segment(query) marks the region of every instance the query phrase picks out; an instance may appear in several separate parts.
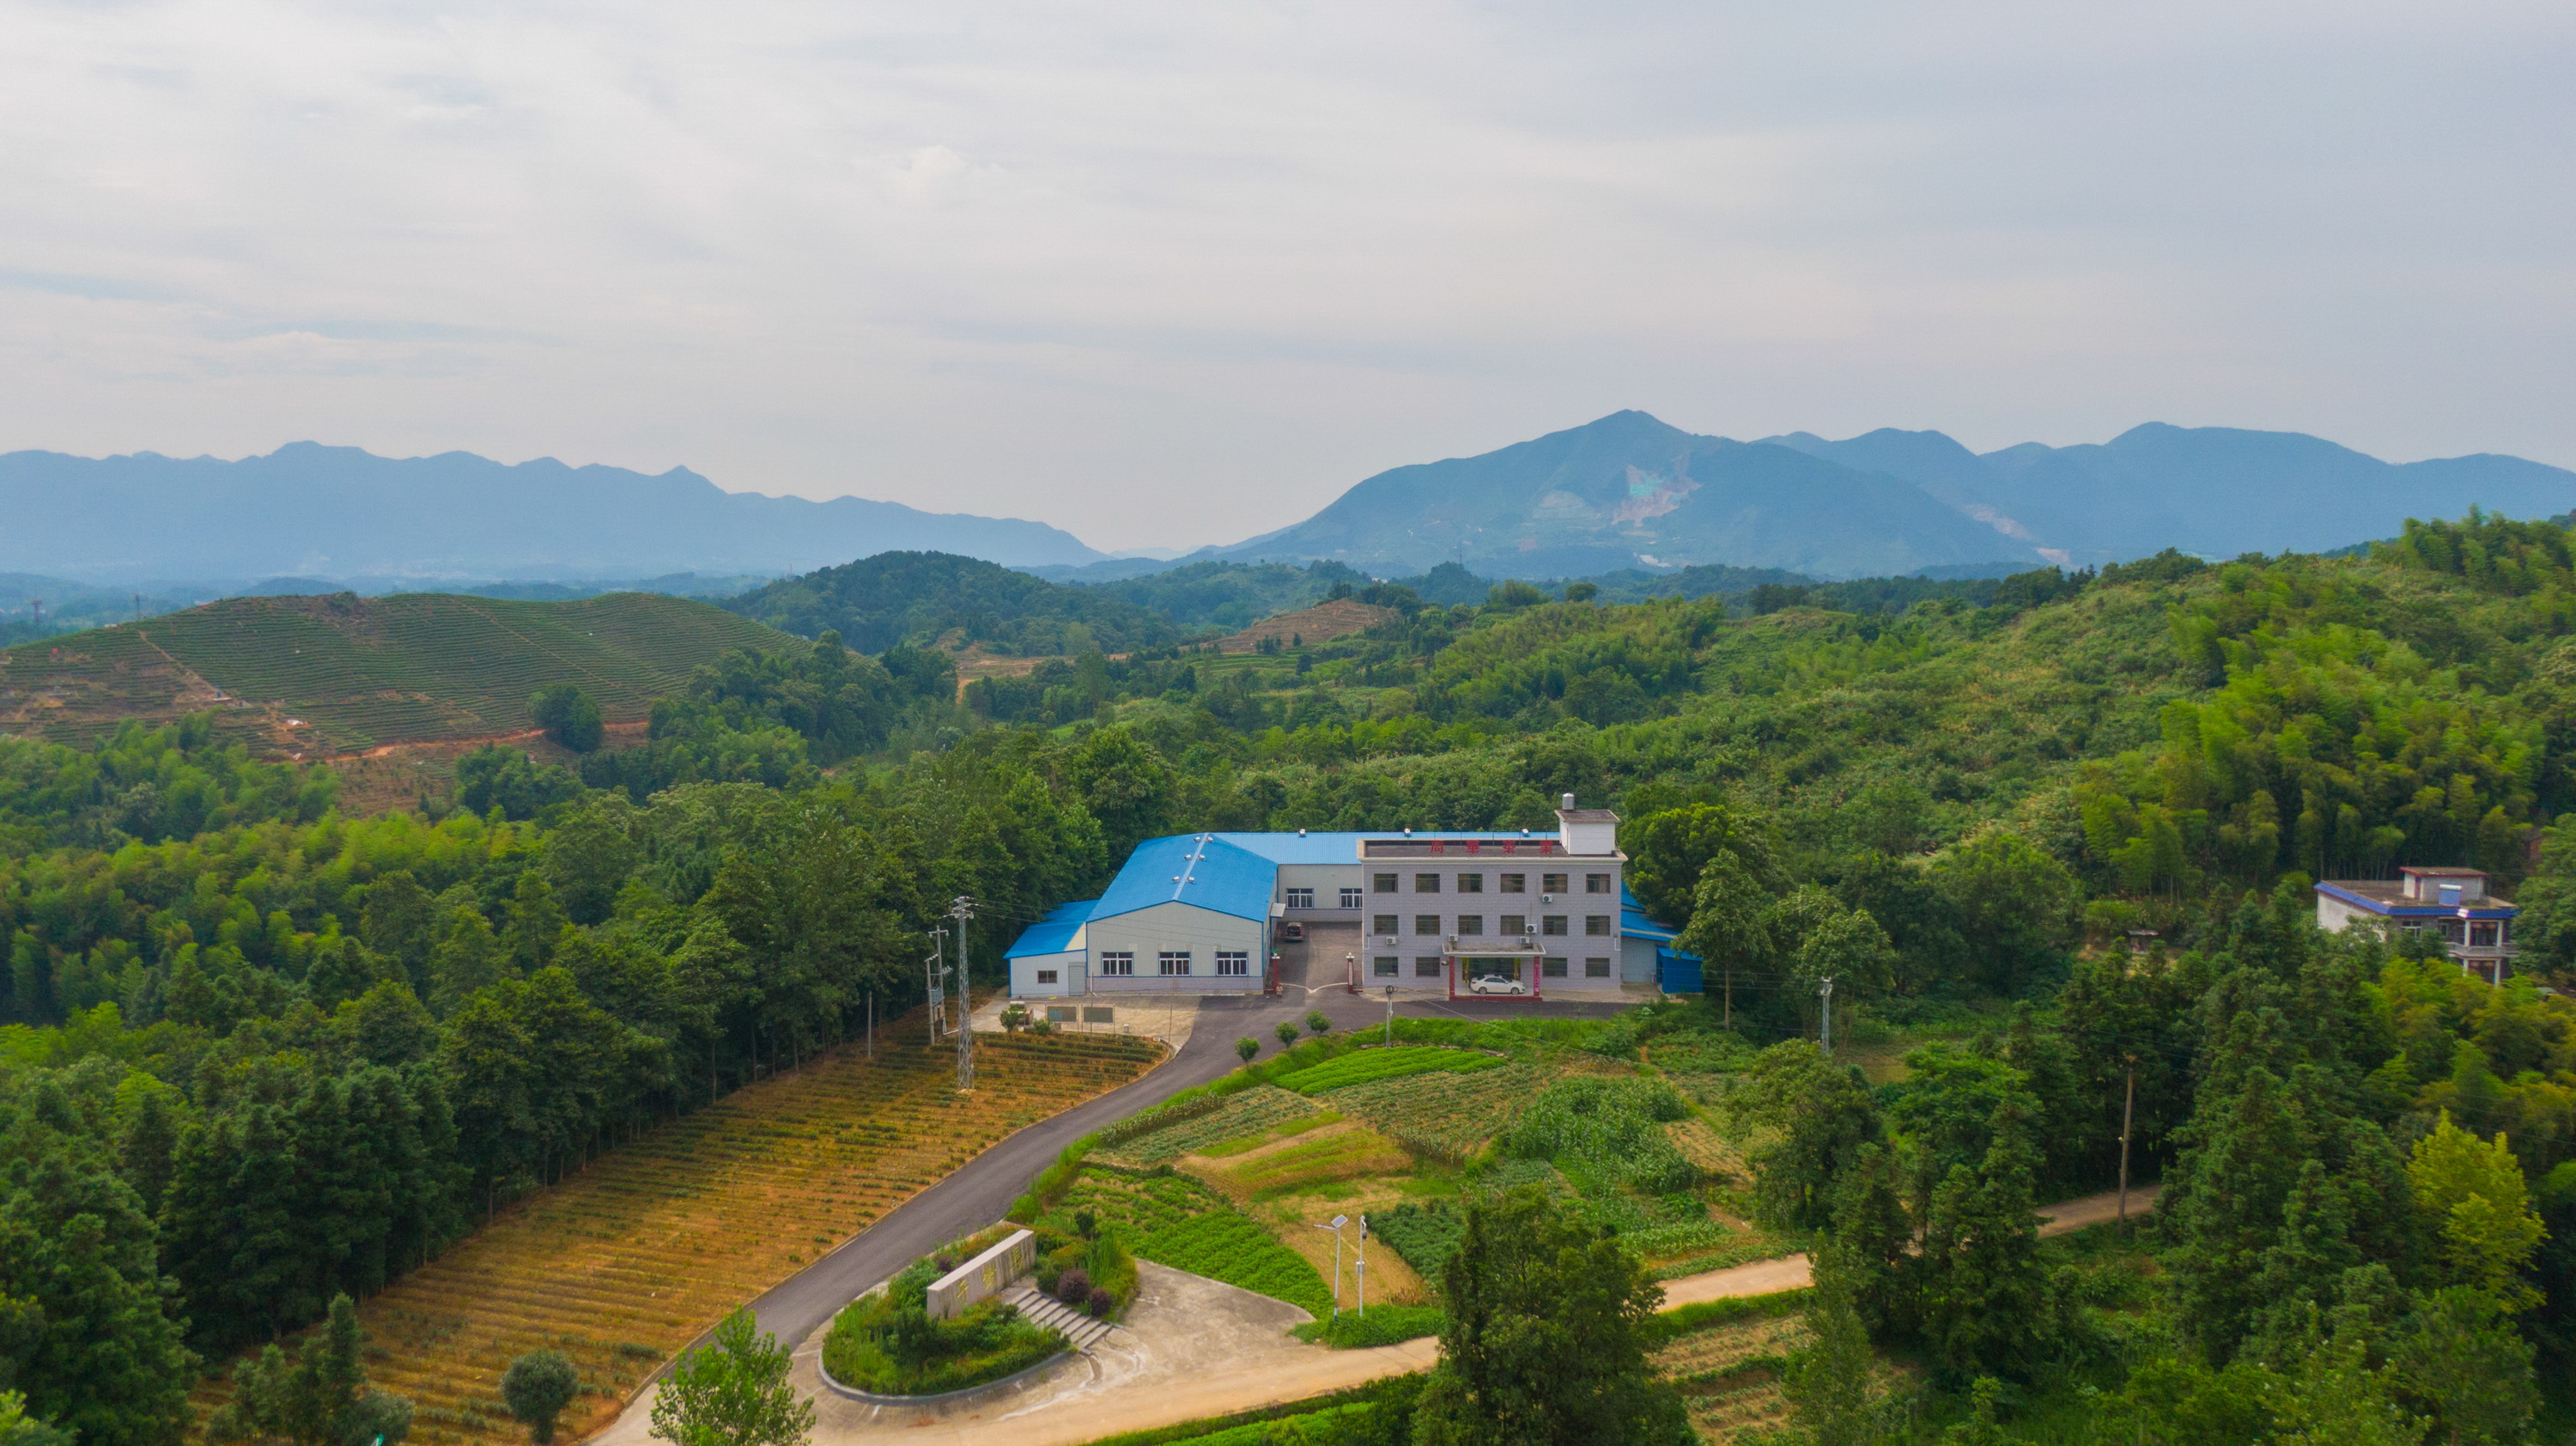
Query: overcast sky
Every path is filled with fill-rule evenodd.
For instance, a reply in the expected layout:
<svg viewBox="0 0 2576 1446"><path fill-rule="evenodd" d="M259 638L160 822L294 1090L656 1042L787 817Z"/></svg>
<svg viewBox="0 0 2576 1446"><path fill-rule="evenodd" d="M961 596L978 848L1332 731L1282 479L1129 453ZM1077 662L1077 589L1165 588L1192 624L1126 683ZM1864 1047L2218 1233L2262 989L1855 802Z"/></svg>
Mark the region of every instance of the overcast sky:
<svg viewBox="0 0 2576 1446"><path fill-rule="evenodd" d="M2102 440L2142 420L2311 431L2395 460L2494 450L2576 463L2576 6L2556 3L1612 3L886 3L810 0L301 4L288 0L0 0L0 449L247 455L306 437L400 456L450 450L701 471L726 487L1043 518L1106 548L1227 542L1293 521L1382 467L1487 450L1628 406L1723 436L1935 426L1978 448Z"/></svg>

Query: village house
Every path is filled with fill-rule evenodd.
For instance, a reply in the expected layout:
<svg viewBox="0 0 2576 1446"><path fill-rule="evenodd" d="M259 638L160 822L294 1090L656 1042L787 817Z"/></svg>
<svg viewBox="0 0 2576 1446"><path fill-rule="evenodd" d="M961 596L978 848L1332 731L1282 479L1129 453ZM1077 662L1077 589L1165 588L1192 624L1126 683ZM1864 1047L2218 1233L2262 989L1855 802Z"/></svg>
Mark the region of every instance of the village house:
<svg viewBox="0 0 2576 1446"><path fill-rule="evenodd" d="M2404 867L2398 881L2331 881L2315 884L2320 928L2338 932L2360 924L2404 930L2438 929L2448 952L2467 971L2496 984L2508 977L2516 947L2510 930L2518 908L2487 893L2487 874L2476 869L2449 867Z"/></svg>

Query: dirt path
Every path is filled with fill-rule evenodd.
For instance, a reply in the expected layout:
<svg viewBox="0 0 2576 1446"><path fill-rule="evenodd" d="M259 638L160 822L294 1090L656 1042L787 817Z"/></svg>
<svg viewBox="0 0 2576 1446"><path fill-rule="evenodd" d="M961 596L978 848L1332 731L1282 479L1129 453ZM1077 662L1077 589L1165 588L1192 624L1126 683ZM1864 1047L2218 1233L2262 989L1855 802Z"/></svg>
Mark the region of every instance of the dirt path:
<svg viewBox="0 0 2576 1446"><path fill-rule="evenodd" d="M1808 1257L1800 1254L1666 1281L1665 1310L1718 1299L1752 1296L1805 1287L1812 1282ZM2039 1234L2046 1238L2117 1219L2119 1195L2114 1191L2044 1207ZM2132 1187L2127 1206L2132 1217L2151 1212L2159 1186Z"/></svg>

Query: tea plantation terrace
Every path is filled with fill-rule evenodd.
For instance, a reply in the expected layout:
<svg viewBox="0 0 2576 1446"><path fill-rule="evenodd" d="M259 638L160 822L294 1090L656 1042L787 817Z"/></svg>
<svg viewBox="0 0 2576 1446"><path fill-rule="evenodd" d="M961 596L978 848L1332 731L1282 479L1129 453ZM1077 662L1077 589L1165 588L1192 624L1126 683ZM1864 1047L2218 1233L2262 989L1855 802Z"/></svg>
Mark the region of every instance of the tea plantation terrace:
<svg viewBox="0 0 2576 1446"><path fill-rule="evenodd" d="M1026 930L1007 952L1013 997L1034 999L1144 992L1209 994L1258 992L1276 986L1281 944L1302 938L1315 962L1314 983L1347 970L1354 984L1463 992L1474 979L1521 981L1533 994L1617 995L1623 984L1651 984L1696 962L1671 953L1674 932L1648 918L1625 887L1615 812L1577 808L1567 794L1554 832L1212 832L1152 839L1140 844L1101 898L1063 905Z"/></svg>

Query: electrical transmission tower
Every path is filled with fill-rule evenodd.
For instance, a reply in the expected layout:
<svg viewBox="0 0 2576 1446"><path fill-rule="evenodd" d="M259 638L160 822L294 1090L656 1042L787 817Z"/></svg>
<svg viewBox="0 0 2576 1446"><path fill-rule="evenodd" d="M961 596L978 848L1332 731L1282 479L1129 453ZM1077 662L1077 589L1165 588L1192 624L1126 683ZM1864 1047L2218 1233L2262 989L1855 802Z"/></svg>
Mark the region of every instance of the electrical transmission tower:
<svg viewBox="0 0 2576 1446"><path fill-rule="evenodd" d="M968 925L974 915L975 903L969 896L958 896L951 905L950 916L956 921L959 958L956 966L958 1003L956 1022L957 1054L957 1089L962 1092L972 1088L974 1080L974 1062L971 1025L972 1003L968 967Z"/></svg>

